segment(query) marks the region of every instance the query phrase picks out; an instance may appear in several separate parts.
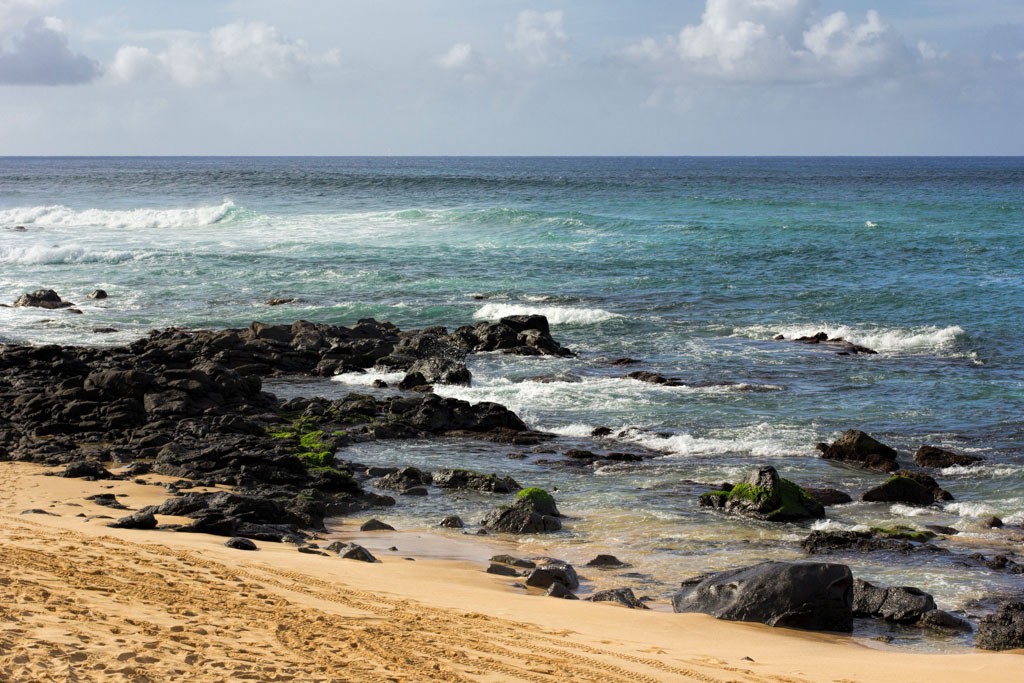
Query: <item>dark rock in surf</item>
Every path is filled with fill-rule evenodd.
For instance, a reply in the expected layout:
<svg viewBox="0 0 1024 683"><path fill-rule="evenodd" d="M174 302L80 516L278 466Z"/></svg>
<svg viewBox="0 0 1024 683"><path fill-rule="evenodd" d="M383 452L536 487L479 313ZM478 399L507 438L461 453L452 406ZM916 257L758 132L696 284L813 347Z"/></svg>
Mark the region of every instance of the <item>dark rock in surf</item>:
<svg viewBox="0 0 1024 683"><path fill-rule="evenodd" d="M851 632L853 625L853 578L848 566L835 564L769 562L749 567L713 574L684 587L671 598L675 612L702 612L725 620L758 622L770 625L810 630Z"/></svg>
<svg viewBox="0 0 1024 683"><path fill-rule="evenodd" d="M900 624L910 624L918 622L924 614L937 609L933 596L917 588L905 586L889 587L879 587L857 578L854 582L853 612L855 617L873 617Z"/></svg>
<svg viewBox="0 0 1024 683"><path fill-rule="evenodd" d="M60 309L73 307L73 303L65 301L52 289L42 289L29 293L23 294L16 299L13 305L15 307L35 307L47 309Z"/></svg>
<svg viewBox="0 0 1024 683"><path fill-rule="evenodd" d="M597 568L608 569L626 568L631 566L631 565L620 560L616 556L605 554L600 554L588 562L584 566Z"/></svg>
<svg viewBox="0 0 1024 683"><path fill-rule="evenodd" d="M440 527L447 528L460 529L465 528L465 523L458 515L452 515L444 518L439 524Z"/></svg>
<svg viewBox="0 0 1024 683"><path fill-rule="evenodd" d="M933 478L922 473L899 470L883 483L867 491L861 496L861 500L867 502L900 502L915 505L929 505L936 502L945 502L953 500L953 496L947 491L941 488Z"/></svg>
<svg viewBox="0 0 1024 683"><path fill-rule="evenodd" d="M977 464L985 460L981 457L956 453L936 447L927 445L921 445L914 455L914 462L922 467L937 468L944 468L956 466L968 466Z"/></svg>
<svg viewBox="0 0 1024 683"><path fill-rule="evenodd" d="M431 474L427 472L423 472L414 467L406 467L386 475L374 481L373 484L379 488L397 491L402 493L418 487L422 487L430 484L432 480Z"/></svg>
<svg viewBox="0 0 1024 683"><path fill-rule="evenodd" d="M519 492L513 505L499 507L488 514L482 522L483 526L492 531L522 534L558 531L562 526L554 499L547 492L537 488L527 488Z"/></svg>
<svg viewBox="0 0 1024 683"><path fill-rule="evenodd" d="M96 289L87 295L89 299L98 300L102 300L108 298L108 295L106 291L101 289Z"/></svg>
<svg viewBox="0 0 1024 683"><path fill-rule="evenodd" d="M883 444L861 430L848 430L830 445L818 444L817 447L821 452L823 458L855 463L867 469L889 472L896 471L899 467L896 462L897 452L892 448Z"/></svg>
<svg viewBox="0 0 1024 683"><path fill-rule="evenodd" d="M501 477L496 474L483 474L469 469L443 469L433 472L432 476L433 484L439 488L452 489L467 489L485 492L502 493L515 493L523 488L512 478L508 476Z"/></svg>
<svg viewBox="0 0 1024 683"><path fill-rule="evenodd" d="M780 477L774 467L768 466L755 471L743 482L734 486L728 491L714 491L701 495L699 501L701 506L718 508L741 515L767 521L780 522L824 517L824 508L810 497L802 488L790 481Z"/></svg>

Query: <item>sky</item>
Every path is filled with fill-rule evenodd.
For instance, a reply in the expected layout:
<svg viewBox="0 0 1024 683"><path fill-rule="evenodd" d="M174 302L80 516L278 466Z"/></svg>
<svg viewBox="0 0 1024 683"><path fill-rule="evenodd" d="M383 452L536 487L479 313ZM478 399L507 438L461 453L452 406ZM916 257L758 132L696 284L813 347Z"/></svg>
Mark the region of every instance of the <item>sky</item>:
<svg viewBox="0 0 1024 683"><path fill-rule="evenodd" d="M0 155L1024 155L1024 0L466 0L0 0Z"/></svg>

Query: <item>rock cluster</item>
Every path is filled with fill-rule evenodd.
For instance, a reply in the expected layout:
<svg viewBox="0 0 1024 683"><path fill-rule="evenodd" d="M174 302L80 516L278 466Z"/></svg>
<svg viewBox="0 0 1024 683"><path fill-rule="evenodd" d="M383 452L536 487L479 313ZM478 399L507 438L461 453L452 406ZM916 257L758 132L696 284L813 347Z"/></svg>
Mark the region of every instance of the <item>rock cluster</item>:
<svg viewBox="0 0 1024 683"><path fill-rule="evenodd" d="M333 457L336 450L351 441L436 435L470 436L512 443L537 443L549 436L530 431L514 413L495 403L472 404L431 394L392 395L380 398L353 393L341 399L295 399L284 402L262 390L262 376L287 373L326 375L375 367L385 357L392 368L404 363L422 370L434 351L456 349L455 357L464 359L468 350L447 337L433 346L425 342L435 332L402 333L391 324L363 319L351 328L298 321L288 326L255 322L245 329L202 331L175 329L156 331L124 348L0 345L0 458L69 465L64 476L99 478L113 477L99 462L134 463L165 475L231 486L260 504L202 494L189 495L187 507L156 514L183 514L196 519L187 529L261 539L291 534L300 528L321 528L324 516L343 514L394 501L363 490L348 466ZM545 320L511 321L516 334L512 352L536 343L535 350L549 347ZM518 484L480 476L464 483L512 489ZM453 377L432 376L435 382Z"/></svg>

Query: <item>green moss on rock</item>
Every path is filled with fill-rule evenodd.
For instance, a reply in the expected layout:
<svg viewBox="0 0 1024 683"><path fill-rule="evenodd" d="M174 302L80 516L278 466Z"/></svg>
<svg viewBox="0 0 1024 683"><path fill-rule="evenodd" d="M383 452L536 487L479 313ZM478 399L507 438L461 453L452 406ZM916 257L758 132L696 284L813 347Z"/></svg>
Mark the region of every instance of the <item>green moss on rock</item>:
<svg viewBox="0 0 1024 683"><path fill-rule="evenodd" d="M558 516L558 513L554 497L542 488L536 487L529 487L519 491L516 495L516 503L529 503L538 513Z"/></svg>

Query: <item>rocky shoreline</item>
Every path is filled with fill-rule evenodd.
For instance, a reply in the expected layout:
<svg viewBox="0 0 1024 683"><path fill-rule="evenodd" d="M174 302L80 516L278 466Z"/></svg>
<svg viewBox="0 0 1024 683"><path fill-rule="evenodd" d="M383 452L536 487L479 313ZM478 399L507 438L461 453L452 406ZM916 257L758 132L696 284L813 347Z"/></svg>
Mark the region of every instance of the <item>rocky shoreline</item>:
<svg viewBox="0 0 1024 683"><path fill-rule="evenodd" d="M511 316L450 331L441 327L403 332L389 323L366 319L349 328L299 321L289 325L250 324L249 328L217 331L168 328L118 348L0 345L0 459L65 466L64 477L131 478L149 471L178 478L171 500L112 522L121 528L155 528L157 514L191 518L192 523L163 526L169 531L210 533L231 537L234 547L249 548L244 541L291 542L305 552L324 552L373 561L352 547L319 548L314 541L327 519L396 504L393 497L374 492L368 486L402 495L421 495L428 485L515 494L512 504L496 507L481 526L496 532L539 533L561 529L561 515L550 493L499 476L454 469L425 472L400 466L375 470L343 459L345 446L368 441L446 436L534 446L554 437L531 429L515 414L497 403L471 403L431 393L433 384L468 384L473 380L465 362L472 353L489 352L566 357L573 353L553 339L545 317ZM701 611L725 618L832 631L849 631L855 615L946 632L972 628L961 618L938 609L929 595L911 587L878 587L854 578L844 565L804 562L759 565L687 581L671 600L676 611ZM720 485L700 497L700 504L718 511L773 522L821 518L827 505L850 501L845 491L801 489L770 467L757 469L744 483ZM819 444L822 457L889 476L860 498L926 506L952 498L926 471L899 469L894 450L853 429L831 444ZM405 373L398 394L384 398L353 392L341 399L301 398L281 400L263 390L263 379L278 376L329 376L371 369ZM813 532L802 544L809 556L841 550L949 553L930 542L944 530L875 529L870 532ZM574 597L579 584L572 566L555 559L494 558L489 572L518 577L556 597ZM1011 602L978 624L977 645L989 649L1024 647L1024 609ZM914 459L924 469L965 463L966 456L923 445ZM1008 556L970 556L964 564L986 570L1024 573L1023 564ZM576 448L566 452L566 462L582 467L600 460L643 459L636 453L598 454ZM590 597L636 608L645 604L624 586ZM229 486L232 491L188 492L192 487ZM659 383L662 378L641 371L629 377ZM764 584L777 590L768 602L763 599ZM53 295L37 291L38 300L54 303ZM732 586L727 600L717 584Z"/></svg>

